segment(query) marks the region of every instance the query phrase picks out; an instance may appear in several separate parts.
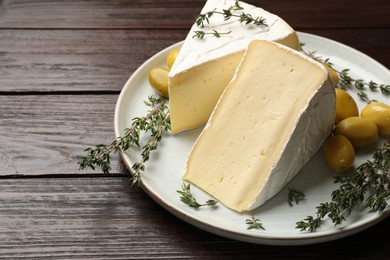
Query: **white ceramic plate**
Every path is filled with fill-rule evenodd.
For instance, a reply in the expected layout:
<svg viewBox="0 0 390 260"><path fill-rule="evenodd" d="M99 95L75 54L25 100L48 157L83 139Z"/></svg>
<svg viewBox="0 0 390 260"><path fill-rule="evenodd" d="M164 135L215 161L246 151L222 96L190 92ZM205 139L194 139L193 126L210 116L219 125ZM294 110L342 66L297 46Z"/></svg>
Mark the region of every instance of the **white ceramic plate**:
<svg viewBox="0 0 390 260"><path fill-rule="evenodd" d="M146 165L146 169L142 177L144 190L156 201L170 212L187 222L207 231L226 237L238 240L261 244L280 245L296 245L316 243L332 240L351 235L368 227L387 217L390 209L380 214L369 212L363 209L354 211L345 223L335 227L330 221L326 221L316 232L302 232L295 228L295 223L305 218L309 215L315 215L316 209L319 203L329 201L331 192L337 187L333 184L333 174L324 163L321 153L317 153L301 171L280 193L253 212L246 214L240 214L226 208L220 204L215 208L203 208L196 210L181 202L176 191L181 189L182 182L181 176L188 153L201 129L181 133L175 136L169 135L165 136L158 149L152 155ZM336 69L349 68L351 77L389 84L390 80L390 74L389 70L371 58L347 46L325 38L304 33L299 33L300 42L305 43L305 51L317 51L317 55L330 58ZM150 95L154 93L147 80L147 73L151 68L164 65L166 56L171 50L179 48L182 43L178 43L159 52L144 63L130 78L125 85L119 97L115 112L115 131L117 136L121 136L125 128L131 125L131 118L145 115L148 108L143 102ZM290 207L287 202L288 187L305 192L306 199L297 205ZM140 158L140 149L132 149L121 154L128 169ZM253 216L260 219L264 226L265 230L247 230L245 220ZM373 157L372 150L359 151L356 160L356 166ZM192 192L199 202L205 201L211 197L195 187L191 185ZM371 98L390 103L390 98L384 98L380 93L370 93ZM364 104L355 98L361 110Z"/></svg>

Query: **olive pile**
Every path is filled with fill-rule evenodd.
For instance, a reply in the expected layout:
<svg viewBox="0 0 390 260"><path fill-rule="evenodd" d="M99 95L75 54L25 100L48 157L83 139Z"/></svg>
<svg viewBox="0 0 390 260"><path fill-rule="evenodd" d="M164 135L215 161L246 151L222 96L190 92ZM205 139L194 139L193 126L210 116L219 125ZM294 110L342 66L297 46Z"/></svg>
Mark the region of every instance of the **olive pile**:
<svg viewBox="0 0 390 260"><path fill-rule="evenodd" d="M168 88L168 76L170 69L173 65L179 52L179 50L174 50L169 53L169 54L166 59L166 63L167 67L157 67L150 70L148 74L148 79L151 86L155 89L158 94L167 98L169 97Z"/></svg>
<svg viewBox="0 0 390 260"><path fill-rule="evenodd" d="M390 135L390 106L379 102L370 102L361 112L359 117L358 108L353 98L344 90L336 88L336 108L335 127L333 131L333 135L325 141L323 151L325 160L331 169L336 172L341 172L351 167L354 163L355 155L355 151L375 143L379 135Z"/></svg>

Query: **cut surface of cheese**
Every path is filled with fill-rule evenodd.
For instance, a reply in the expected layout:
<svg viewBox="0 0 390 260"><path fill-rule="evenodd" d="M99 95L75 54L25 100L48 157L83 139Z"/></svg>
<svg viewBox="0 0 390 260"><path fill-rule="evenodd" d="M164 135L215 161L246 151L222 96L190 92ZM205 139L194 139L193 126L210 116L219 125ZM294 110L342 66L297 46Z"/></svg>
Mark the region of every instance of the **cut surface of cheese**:
<svg viewBox="0 0 390 260"><path fill-rule="evenodd" d="M257 39L275 41L295 49L300 49L299 41L296 33L283 19L260 8L238 1L243 10L231 10L234 14L239 15L243 13L248 14L255 18L263 18L268 26L240 23L239 18L235 17L225 20L223 15L215 13L208 19L209 23L205 22L203 27L194 24L185 40L178 56L169 74L169 103L171 123L171 130L173 134L181 131L188 130L204 125L207 121L219 97L230 81L241 59L245 49L252 40ZM200 14L204 14L213 10L221 12L230 8L236 4L234 0L208 0ZM213 35L208 34L202 39L194 37L194 32L199 30L208 33L216 31L223 34L218 38Z"/></svg>
<svg viewBox="0 0 390 260"><path fill-rule="evenodd" d="M335 114L335 91L324 67L298 52L272 42L257 40L250 44L233 78L221 96L208 122L195 143L188 157L183 179L194 184L213 196L227 207L239 212L251 210L258 207L279 192L299 171L303 166L316 152L333 127Z"/></svg>

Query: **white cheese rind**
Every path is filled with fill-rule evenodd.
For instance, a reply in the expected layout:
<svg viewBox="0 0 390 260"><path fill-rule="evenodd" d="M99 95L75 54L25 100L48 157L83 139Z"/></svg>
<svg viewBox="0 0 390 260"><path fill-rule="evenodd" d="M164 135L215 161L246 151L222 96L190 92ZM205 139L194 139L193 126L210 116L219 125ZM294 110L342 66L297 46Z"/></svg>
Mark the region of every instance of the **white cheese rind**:
<svg viewBox="0 0 390 260"><path fill-rule="evenodd" d="M300 49L299 41L296 33L283 19L262 9L239 1L239 5L245 9L232 12L239 15L244 12L255 18L259 17L264 18L268 26L262 26L240 23L238 17L232 17L226 22L221 14L215 14L209 18L209 23L205 23L204 29L194 24L186 38L178 56L169 74L169 93L170 99L169 103L171 114L171 130L173 134L205 125L220 95L230 81L238 64L245 50L250 42L255 39L275 41L295 49ZM235 0L208 0L201 12L203 14L213 10L221 11L229 8L235 4ZM206 35L203 39L193 38L194 32L198 30L209 32L215 30L221 33L231 32L218 38L212 35Z"/></svg>
<svg viewBox="0 0 390 260"><path fill-rule="evenodd" d="M335 94L334 89L324 67L301 54L275 43L255 40L248 49L233 79L220 98L205 128L194 145L188 158L183 179L189 181L212 195L227 207L240 212L255 209L281 190L298 172L302 167L314 154L333 127L335 112Z"/></svg>
<svg viewBox="0 0 390 260"><path fill-rule="evenodd" d="M237 17L232 17L228 20L224 20L223 16L219 14L215 14L209 19L209 23L205 23L203 28L194 24L187 36L173 67L170 69L169 77L173 77L177 74L207 62L221 58L223 56L244 51L251 41L257 39L272 41L282 41L287 38L295 38L286 43L290 47L294 49L299 49L298 37L292 28L281 18L261 8L250 5L240 1L239 4L244 10L231 11L238 15L244 12L251 15L254 18L261 17L265 19L267 26L259 26L250 24L240 23ZM203 14L213 10L220 11L228 9L235 4L235 0L208 0L200 13ZM229 34L223 35L219 38L212 35L206 35L203 39L193 38L194 32L199 30L206 32L211 32L215 30L221 33L230 32Z"/></svg>
<svg viewBox="0 0 390 260"><path fill-rule="evenodd" d="M291 180L319 149L323 141L329 134L333 128L333 124L335 115L335 97L333 93L334 87L329 81L314 94L307 108L303 111L302 115L297 123L295 128L278 161L274 166L265 185L252 204L247 210L251 210L257 208L275 195Z"/></svg>

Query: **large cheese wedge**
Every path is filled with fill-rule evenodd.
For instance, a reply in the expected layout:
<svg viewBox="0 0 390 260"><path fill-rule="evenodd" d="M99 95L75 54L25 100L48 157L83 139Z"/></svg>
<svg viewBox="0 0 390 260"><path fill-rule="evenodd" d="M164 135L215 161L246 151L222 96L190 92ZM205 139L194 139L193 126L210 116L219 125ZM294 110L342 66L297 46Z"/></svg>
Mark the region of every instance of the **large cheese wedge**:
<svg viewBox="0 0 390 260"><path fill-rule="evenodd" d="M276 43L264 41L255 41L250 44L234 77L220 98L208 122L195 143L188 157L183 179L194 184L213 196L226 206L240 212L255 209L279 192L300 170L303 166L316 152L333 127L335 114L335 91L324 67L300 53Z"/></svg>
<svg viewBox="0 0 390 260"><path fill-rule="evenodd" d="M205 124L221 94L231 79L250 41L254 39L261 39L275 41L295 49L300 49L298 37L294 31L283 19L260 8L239 1L239 5L243 10L232 10L234 14L238 15L242 13L249 14L254 18L263 18L268 26L241 23L237 17L231 17L228 21L220 14L213 14L209 19L209 23L205 22L203 28L194 24L186 38L178 56L169 74L169 104L171 123L171 132L174 133L195 128ZM200 13L204 14L213 10L221 12L234 6L236 1L230 0L208 0ZM202 39L194 38L194 31L202 31L208 33L215 31L222 33L219 38L208 34Z"/></svg>

